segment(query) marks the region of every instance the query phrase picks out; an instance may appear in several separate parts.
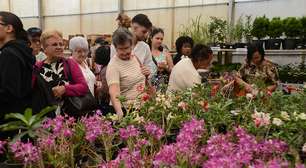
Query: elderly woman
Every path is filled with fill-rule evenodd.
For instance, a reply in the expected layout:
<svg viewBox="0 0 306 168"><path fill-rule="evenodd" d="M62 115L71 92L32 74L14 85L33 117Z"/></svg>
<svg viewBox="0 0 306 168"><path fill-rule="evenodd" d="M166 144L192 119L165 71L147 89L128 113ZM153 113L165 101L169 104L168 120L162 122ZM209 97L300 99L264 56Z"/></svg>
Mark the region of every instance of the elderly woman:
<svg viewBox="0 0 306 168"><path fill-rule="evenodd" d="M78 36L73 38L72 38L69 43L69 48L72 52L72 58L78 63L80 68L87 83L89 89L92 94L94 95L94 87L96 83L96 78L93 72L92 72L87 64L86 59L89 51L88 44L87 40L83 37Z"/></svg>
<svg viewBox="0 0 306 168"><path fill-rule="evenodd" d="M191 53L191 51L193 47L194 43L192 38L188 36L181 36L176 40L175 44L177 53L174 57L173 60L173 64L175 65L180 61L183 56L187 56L189 57Z"/></svg>
<svg viewBox="0 0 306 168"><path fill-rule="evenodd" d="M106 76L107 82L109 87L109 91L112 105L115 111L119 117L123 117L123 108L127 108L130 104L130 103L134 103L137 97L140 93L137 89L137 87L145 85L145 78L146 78L144 74L150 74L149 69L144 67L140 62L136 56L132 54L133 35L127 29L123 28L119 28L114 32L113 37L113 44L116 50L116 55L112 58L107 67ZM120 96L124 96L127 101L122 105L118 98Z"/></svg>
<svg viewBox="0 0 306 168"><path fill-rule="evenodd" d="M210 65L211 61L213 57L212 50L208 47L204 45L200 44L197 44L192 50L190 58L188 57L183 57L173 68L170 77L167 92L172 92L185 90L185 89L193 87L196 84L200 84L202 80L201 76L198 72L199 69L208 69Z"/></svg>
<svg viewBox="0 0 306 168"><path fill-rule="evenodd" d="M270 61L264 58L265 54L265 52L262 46L258 46L258 45L253 44L247 47L247 57L246 62L241 68L239 71L239 75L236 79L236 81L239 85L243 86L246 90L246 92L251 92L255 89L250 85L253 83L257 81L261 81L266 85L266 89L271 92L275 91L277 87L278 79L278 72L276 66Z"/></svg>
<svg viewBox="0 0 306 168"><path fill-rule="evenodd" d="M68 59L64 58L64 47L62 35L59 31L54 30L50 31L43 32L41 36L41 40L42 46L47 57L44 61L38 62L36 64L36 70L39 71L40 76L44 79L48 87L52 91L52 95L58 102L58 109L62 108L64 97L69 96L73 97L74 96L84 96L88 91L88 87L85 80L81 70L80 69L78 63L73 59Z"/></svg>

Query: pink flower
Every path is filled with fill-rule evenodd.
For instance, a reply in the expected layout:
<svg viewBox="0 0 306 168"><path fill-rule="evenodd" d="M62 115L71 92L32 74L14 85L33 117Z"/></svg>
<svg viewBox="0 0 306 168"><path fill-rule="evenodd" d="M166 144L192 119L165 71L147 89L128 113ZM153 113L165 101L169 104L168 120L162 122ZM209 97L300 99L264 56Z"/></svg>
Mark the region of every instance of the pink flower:
<svg viewBox="0 0 306 168"><path fill-rule="evenodd" d="M256 127L266 126L270 124L270 114L261 112L257 112L256 109L254 114L252 114L252 117L254 121Z"/></svg>
<svg viewBox="0 0 306 168"><path fill-rule="evenodd" d="M137 150L139 150L143 147L149 144L149 142L145 139L140 139L142 140L138 140L135 146Z"/></svg>
<svg viewBox="0 0 306 168"><path fill-rule="evenodd" d="M65 137L71 137L73 133L72 132L70 129L65 129L63 134L64 134Z"/></svg>
<svg viewBox="0 0 306 168"><path fill-rule="evenodd" d="M1 141L0 139L0 154L3 154L5 150L5 145L8 143L5 141Z"/></svg>
<svg viewBox="0 0 306 168"><path fill-rule="evenodd" d="M164 135L164 131L162 129L152 122L149 122L148 124L144 126L147 133L154 137L155 139L160 140L163 135Z"/></svg>
<svg viewBox="0 0 306 168"><path fill-rule="evenodd" d="M53 148L55 144L55 137L51 136L47 136L49 137L46 137L38 139L38 146L39 146L41 150L49 150Z"/></svg>
<svg viewBox="0 0 306 168"><path fill-rule="evenodd" d="M176 158L176 149L175 145L164 145L160 151L155 155L153 163L154 165L154 167L168 166L170 167L175 165L177 161Z"/></svg>
<svg viewBox="0 0 306 168"><path fill-rule="evenodd" d="M39 158L39 153L38 148L32 145L33 144L29 142L27 143L23 143L19 141L16 142L10 146L11 150L14 154L14 157L18 160L22 161L25 164L35 163Z"/></svg>
<svg viewBox="0 0 306 168"><path fill-rule="evenodd" d="M87 117L83 117L81 120L82 124L84 124L86 133L85 138L87 140L90 142L94 142L99 136L104 135L112 135L114 131L114 130L111 125L111 122L104 120L103 120L99 114L95 114L95 115Z"/></svg>
<svg viewBox="0 0 306 168"><path fill-rule="evenodd" d="M145 88L143 84L141 84L137 86L136 89L138 92L143 93Z"/></svg>
<svg viewBox="0 0 306 168"><path fill-rule="evenodd" d="M119 129L120 137L125 140L132 137L137 137L139 134L139 130L137 128L136 129L134 125L130 125L125 129L126 128L121 128Z"/></svg>
<svg viewBox="0 0 306 168"><path fill-rule="evenodd" d="M185 102L180 102L179 104L178 102L178 107L185 111L188 107L188 104Z"/></svg>

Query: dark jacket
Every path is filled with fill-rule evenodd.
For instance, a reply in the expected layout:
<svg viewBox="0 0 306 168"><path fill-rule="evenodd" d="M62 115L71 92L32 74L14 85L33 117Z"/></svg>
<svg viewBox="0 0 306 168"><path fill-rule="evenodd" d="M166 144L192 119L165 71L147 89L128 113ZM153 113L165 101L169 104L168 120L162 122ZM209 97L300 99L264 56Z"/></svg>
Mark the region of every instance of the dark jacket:
<svg viewBox="0 0 306 168"><path fill-rule="evenodd" d="M32 49L28 47L27 43L25 41L17 40L12 40L5 44L0 50L0 123L3 122L3 118L6 113L17 112L23 112L26 108L31 106L31 90L32 72L33 66L35 62L35 58L32 54Z"/></svg>
<svg viewBox="0 0 306 168"><path fill-rule="evenodd" d="M183 55L177 53L174 57L173 60L173 64L175 65L181 60L181 56Z"/></svg>

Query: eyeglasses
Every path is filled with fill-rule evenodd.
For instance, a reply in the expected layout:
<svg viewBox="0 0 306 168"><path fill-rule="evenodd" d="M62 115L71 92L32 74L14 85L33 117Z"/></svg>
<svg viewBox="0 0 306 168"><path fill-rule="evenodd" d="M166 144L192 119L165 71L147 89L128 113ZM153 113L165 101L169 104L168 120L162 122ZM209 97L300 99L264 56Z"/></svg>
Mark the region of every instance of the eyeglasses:
<svg viewBox="0 0 306 168"><path fill-rule="evenodd" d="M64 44L62 43L54 43L48 46L57 47L64 47Z"/></svg>

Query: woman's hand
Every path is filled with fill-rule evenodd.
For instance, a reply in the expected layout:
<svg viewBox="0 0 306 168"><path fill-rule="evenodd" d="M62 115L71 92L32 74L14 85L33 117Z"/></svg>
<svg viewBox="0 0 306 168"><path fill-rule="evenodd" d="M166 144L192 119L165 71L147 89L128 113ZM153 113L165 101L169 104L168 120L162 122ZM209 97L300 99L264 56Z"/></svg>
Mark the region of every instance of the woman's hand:
<svg viewBox="0 0 306 168"><path fill-rule="evenodd" d="M56 98L60 98L64 95L65 91L65 86L57 86L52 88L53 93Z"/></svg>
<svg viewBox="0 0 306 168"><path fill-rule="evenodd" d="M142 67L141 65L141 71L144 76L148 77L151 73L149 68L143 65Z"/></svg>
<svg viewBox="0 0 306 168"><path fill-rule="evenodd" d="M162 62L158 63L158 68L162 70L167 70L168 67L166 63L165 62Z"/></svg>

